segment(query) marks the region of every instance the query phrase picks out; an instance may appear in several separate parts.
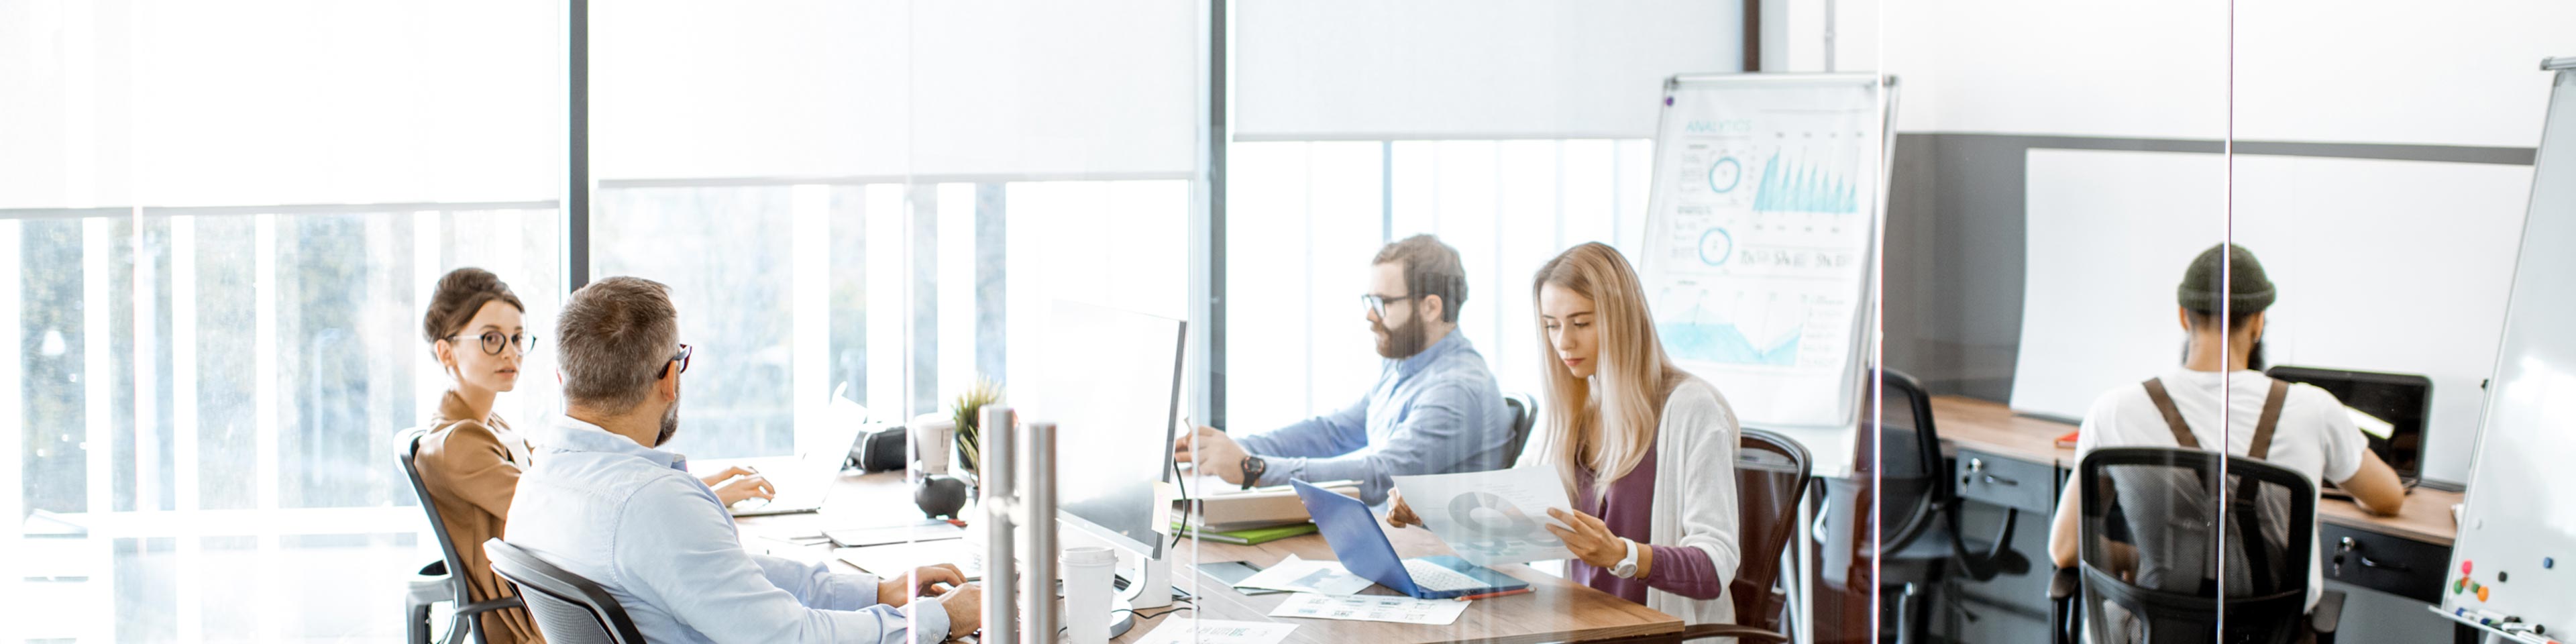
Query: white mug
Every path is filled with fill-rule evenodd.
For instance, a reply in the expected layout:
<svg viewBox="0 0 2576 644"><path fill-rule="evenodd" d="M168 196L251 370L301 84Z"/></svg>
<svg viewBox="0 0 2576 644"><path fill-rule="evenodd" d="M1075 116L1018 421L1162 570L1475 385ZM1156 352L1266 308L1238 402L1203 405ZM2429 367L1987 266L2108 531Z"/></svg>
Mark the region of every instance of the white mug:
<svg viewBox="0 0 2576 644"><path fill-rule="evenodd" d="M954 447L955 424L949 416L940 414L924 414L914 417L908 426L913 455L920 473L927 475L946 475L950 472L951 452Z"/></svg>
<svg viewBox="0 0 2576 644"><path fill-rule="evenodd" d="M1117 555L1107 547L1072 547L1063 549L1060 556L1067 635L1065 641L1074 644L1105 644L1109 638L1111 597L1116 592L1112 580L1118 559Z"/></svg>

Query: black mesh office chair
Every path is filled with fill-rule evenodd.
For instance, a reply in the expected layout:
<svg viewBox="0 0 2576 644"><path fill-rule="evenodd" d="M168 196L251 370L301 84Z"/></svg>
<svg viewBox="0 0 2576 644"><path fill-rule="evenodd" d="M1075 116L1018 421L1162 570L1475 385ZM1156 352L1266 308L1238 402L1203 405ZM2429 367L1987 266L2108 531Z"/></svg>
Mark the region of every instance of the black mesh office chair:
<svg viewBox="0 0 2576 644"><path fill-rule="evenodd" d="M407 642L422 644L429 642L429 614L433 604L443 602L451 604L449 627L446 634L437 641L452 644L464 641L471 632L477 642L484 641L481 616L489 611L522 608L521 600L513 596L477 602L464 601L472 596L465 576L457 573L463 565L436 505L432 502L414 461L419 442L427 433L417 428L404 432L397 438L395 459L406 476L440 548L442 560L421 569L407 600L406 621Z"/></svg>
<svg viewBox="0 0 2576 644"><path fill-rule="evenodd" d="M1526 447L1536 420L1537 412L1534 399L1526 394L1513 393L1504 395L1504 400L1511 413L1510 436L1503 468L1515 467Z"/></svg>
<svg viewBox="0 0 2576 644"><path fill-rule="evenodd" d="M2061 644L2081 642L2086 631L2097 644L2157 644L2216 641L2252 644L2285 644L2311 637L2320 644L2332 644L2344 597L2340 591L2324 591L2313 612L2306 609L2316 515L2314 485L2300 473L2259 460L2226 455L2199 449L2126 447L2095 449L2080 463L2075 484L2080 486L2079 566L2059 570L2051 586L2053 640Z"/></svg>
<svg viewBox="0 0 2576 644"><path fill-rule="evenodd" d="M2009 548L2018 528L2019 512L2006 507L2003 521L1991 539L1971 540L1962 529L1958 485L1941 450L1942 444L1926 389L1910 375L1889 368L1882 372L1879 412L1863 422L1874 424L1881 443L1875 483L1863 493L1833 495L1827 518L1829 529L1854 541L1852 547L1828 549L1828 566L1848 562L1845 579L1869 579L1866 566L1877 563L1875 586L1893 613L1882 626L1881 640L1905 643L1920 641L1931 613L1922 606L1927 588L1954 574L1980 582L2004 574L2020 574L2030 571L2030 558ZM1876 545L1866 544L1867 526L1850 525L1871 500L1867 493L1877 494L1880 540Z"/></svg>
<svg viewBox="0 0 2576 644"><path fill-rule="evenodd" d="M618 601L597 584L547 563L523 549L496 538L485 542L483 546L499 576L515 587L526 602L539 631L550 644L648 644Z"/></svg>
<svg viewBox="0 0 2576 644"><path fill-rule="evenodd" d="M1758 429L1742 429L1736 467L1739 501L1739 550L1743 557L1728 588L1738 624L1687 624L1681 633L1611 640L1616 644L1641 644L1730 637L1743 644L1789 642L1784 613L1788 606L1786 591L1780 586L1783 554L1798 535L1798 512L1806 497L1811 474L1811 458L1804 446L1782 435Z"/></svg>

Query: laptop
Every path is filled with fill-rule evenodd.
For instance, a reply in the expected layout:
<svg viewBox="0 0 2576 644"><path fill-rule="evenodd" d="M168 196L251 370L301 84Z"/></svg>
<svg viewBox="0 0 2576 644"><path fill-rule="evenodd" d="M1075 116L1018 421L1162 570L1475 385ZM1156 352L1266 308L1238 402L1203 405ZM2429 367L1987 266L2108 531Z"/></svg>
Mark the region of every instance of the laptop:
<svg viewBox="0 0 2576 644"><path fill-rule="evenodd" d="M2386 438L2365 431L2369 449L2390 466L2409 489L2420 481L2424 442L2431 409L2432 382L2426 376L2286 366L2275 366L2265 371L2268 376L2280 380L2317 386L2332 394L2344 405L2389 425ZM2342 495L2340 491L2328 489L2326 495Z"/></svg>
<svg viewBox="0 0 2576 644"><path fill-rule="evenodd" d="M746 499L729 507L730 515L737 517L765 516L816 512L822 509L839 482L841 473L847 463L849 447L863 430L855 428L830 430L814 441L820 448L798 456L743 459L726 459L710 462L708 467L718 469L728 465L739 465L751 468L770 481L776 490L772 499Z"/></svg>
<svg viewBox="0 0 2576 644"><path fill-rule="evenodd" d="M1365 502L1296 480L1291 483L1346 571L1418 599L1441 599L1525 589L1528 583L1491 569L1469 563L1461 558L1448 555L1407 559L1400 558L1378 526L1378 518Z"/></svg>

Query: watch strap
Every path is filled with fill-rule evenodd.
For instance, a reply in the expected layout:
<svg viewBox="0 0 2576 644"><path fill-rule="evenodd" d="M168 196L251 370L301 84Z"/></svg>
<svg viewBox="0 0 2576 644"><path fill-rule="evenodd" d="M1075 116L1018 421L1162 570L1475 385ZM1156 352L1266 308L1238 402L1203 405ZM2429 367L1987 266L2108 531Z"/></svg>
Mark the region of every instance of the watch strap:
<svg viewBox="0 0 2576 644"><path fill-rule="evenodd" d="M1622 542L1626 545L1626 555L1614 568L1612 572L1616 576L1627 579L1636 579L1641 547L1636 541L1622 538Z"/></svg>
<svg viewBox="0 0 2576 644"><path fill-rule="evenodd" d="M1266 461L1257 456L1246 455L1240 464L1242 479L1240 486L1242 490L1249 490L1258 486L1258 481L1266 472Z"/></svg>

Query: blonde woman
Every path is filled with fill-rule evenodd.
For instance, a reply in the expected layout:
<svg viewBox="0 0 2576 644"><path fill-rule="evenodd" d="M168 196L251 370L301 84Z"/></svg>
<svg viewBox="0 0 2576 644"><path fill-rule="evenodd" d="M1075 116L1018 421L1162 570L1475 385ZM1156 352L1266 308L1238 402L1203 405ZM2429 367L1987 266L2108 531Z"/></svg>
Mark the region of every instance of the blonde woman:
<svg viewBox="0 0 2576 644"><path fill-rule="evenodd" d="M1638 277L1627 261L1610 246L1589 242L1566 251L1540 268L1533 282L1546 364L1545 429L1522 460L1522 465L1553 467L1569 490L1576 512L1550 511L1559 524L1548 526L1578 559L1570 564L1570 579L1695 623L1734 623L1728 585L1740 561L1735 463L1739 426L1726 400L1711 385L1672 366L1655 333ZM1420 523L1400 498L1388 521L1397 526Z"/></svg>

